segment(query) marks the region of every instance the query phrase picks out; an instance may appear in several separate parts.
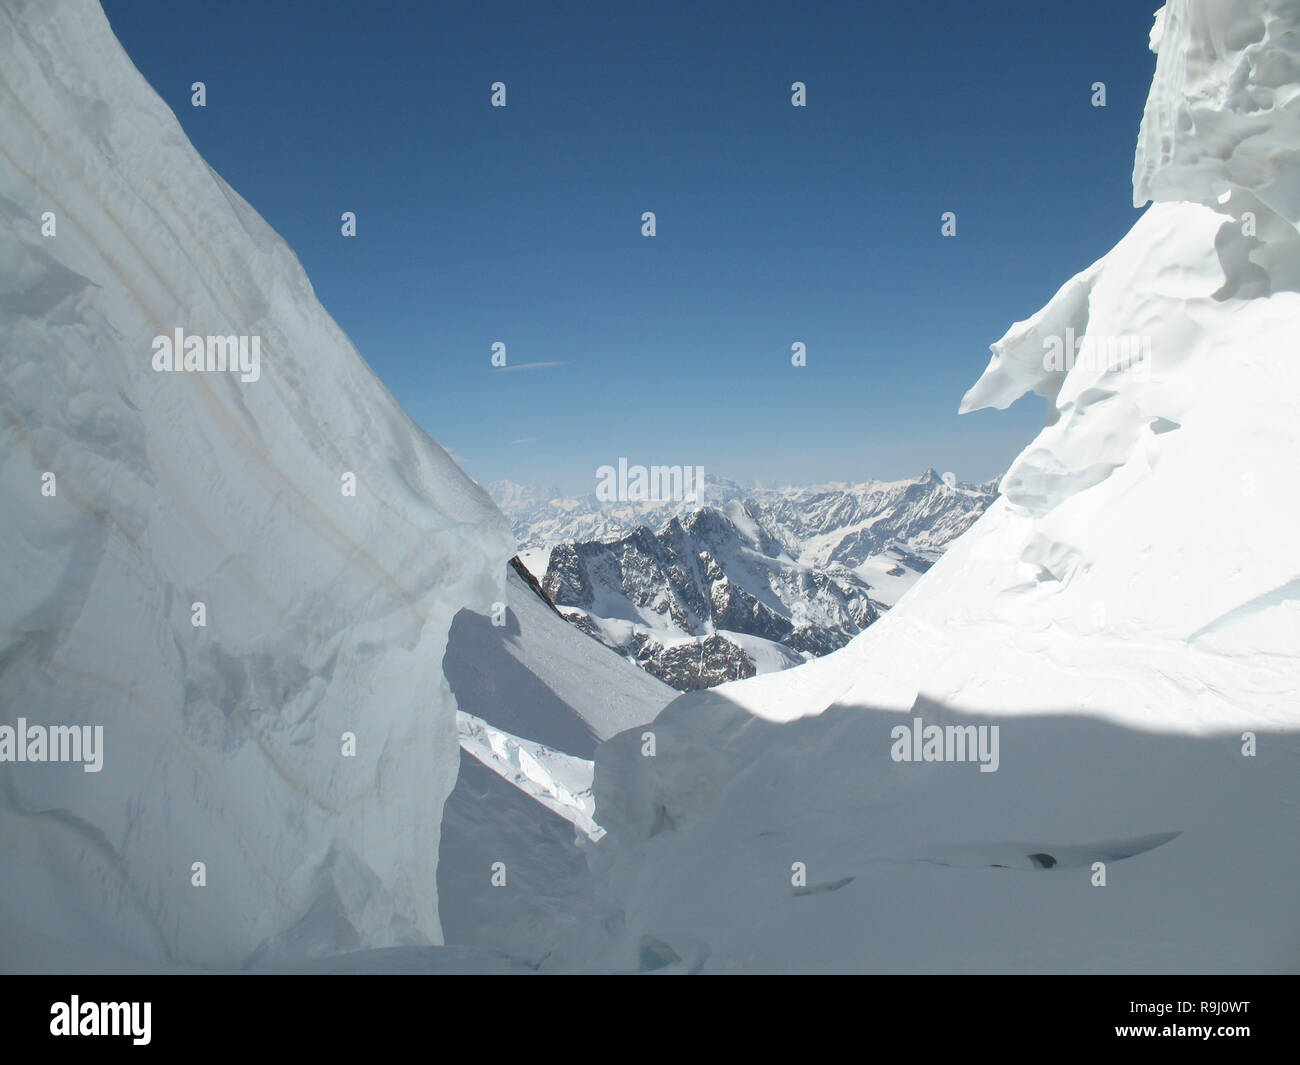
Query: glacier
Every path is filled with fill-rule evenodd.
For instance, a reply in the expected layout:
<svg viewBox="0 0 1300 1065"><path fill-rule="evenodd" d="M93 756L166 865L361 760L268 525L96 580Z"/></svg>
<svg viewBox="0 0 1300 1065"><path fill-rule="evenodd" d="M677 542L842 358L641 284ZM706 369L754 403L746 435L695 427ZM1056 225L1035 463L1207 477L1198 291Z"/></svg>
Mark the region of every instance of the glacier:
<svg viewBox="0 0 1300 1065"><path fill-rule="evenodd" d="M810 663L681 697L576 630L505 564L515 551L510 525L483 491L403 412L319 303L290 248L191 148L175 117L131 66L94 0L15 0L0 7L0 293L0 722L103 729L102 767L0 760L0 970L315 972L1281 972L1300 968L1300 710L1300 551L1295 546L1295 334L1300 315L1300 10L1293 0L1170 0L1150 35L1158 59L1132 172L1136 206L1149 205L1119 244L998 341L961 409L1004 408L1030 392L1046 401L1046 425L1006 471L997 500L884 615L845 647ZM155 372L155 338L256 337L257 372ZM994 737L997 761L892 758L898 728Z"/></svg>
<svg viewBox="0 0 1300 1065"><path fill-rule="evenodd" d="M193 150L174 115L134 69L93 0L0 5L0 490L5 501L0 566L0 704L3 720L104 727L103 771L58 764L0 763L0 967L23 970L62 963L227 968L277 959L442 943L436 885L442 805L456 783L460 755L455 702L441 667L452 619L464 607L485 611L504 597L505 562L515 550L508 526L486 494L405 414L319 303L293 251ZM152 338L185 334L260 336L260 375L154 372Z"/></svg>

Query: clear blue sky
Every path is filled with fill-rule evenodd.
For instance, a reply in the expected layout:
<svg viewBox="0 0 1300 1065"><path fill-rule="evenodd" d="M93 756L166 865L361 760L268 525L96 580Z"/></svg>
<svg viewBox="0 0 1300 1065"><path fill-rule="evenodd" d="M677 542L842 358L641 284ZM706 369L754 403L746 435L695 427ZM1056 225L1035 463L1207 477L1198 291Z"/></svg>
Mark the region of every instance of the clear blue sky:
<svg viewBox="0 0 1300 1065"><path fill-rule="evenodd" d="M402 404L480 482L502 478L591 492L596 466L617 461L702 465L710 473L771 484L907 476L932 466L972 480L998 476L1043 423L1042 401L1033 396L1007 411L956 416L959 398L987 364L987 346L1113 245L1131 225L1131 156L1154 61L1145 44L1157 0L880 2L480 3L103 0L113 29L140 70L173 109L198 150L295 249L323 302ZM503 340L510 363L561 362L564 366L493 373L489 346ZM940 237L940 214L957 212L958 236ZM490 84L506 82L508 107L490 107ZM790 84L807 83L808 107L791 107ZM356 211L358 236L340 236L342 211ZM190 84L206 82L207 108L190 106ZM655 211L659 235L641 237L640 214ZM1106 82L1108 107L1090 106L1092 82ZM791 343L807 344L808 366L790 366Z"/></svg>

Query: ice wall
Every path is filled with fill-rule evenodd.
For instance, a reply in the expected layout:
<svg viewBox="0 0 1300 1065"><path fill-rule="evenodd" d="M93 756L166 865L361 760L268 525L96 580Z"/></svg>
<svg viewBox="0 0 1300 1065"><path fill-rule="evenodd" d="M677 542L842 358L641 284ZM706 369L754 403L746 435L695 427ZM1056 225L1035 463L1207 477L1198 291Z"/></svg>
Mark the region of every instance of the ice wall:
<svg viewBox="0 0 1300 1065"><path fill-rule="evenodd" d="M450 624L462 606L485 610L499 598L513 538L492 502L400 408L319 303L291 248L194 151L173 114L131 65L94 0L33 0L0 7L0 724L103 726L103 768L92 774L76 764L0 762L0 893L5 899L0 954L9 965L66 956L82 969L94 955L229 966L253 957L308 955L362 947L440 942L435 876L442 802L455 783L459 755L454 702L440 668ZM155 371L153 342L174 333L260 338L257 373Z"/></svg>

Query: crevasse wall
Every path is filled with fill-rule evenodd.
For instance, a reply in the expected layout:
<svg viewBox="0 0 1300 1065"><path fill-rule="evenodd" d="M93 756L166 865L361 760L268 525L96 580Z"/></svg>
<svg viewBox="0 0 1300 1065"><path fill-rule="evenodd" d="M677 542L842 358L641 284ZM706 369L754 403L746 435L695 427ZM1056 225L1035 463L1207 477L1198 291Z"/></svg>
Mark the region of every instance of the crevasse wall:
<svg viewBox="0 0 1300 1065"><path fill-rule="evenodd" d="M103 726L103 770L92 774L73 764L0 762L0 890L15 926L0 929L8 960L94 954L227 966L265 955L302 955L395 944L441 942L434 879L442 805L459 765L454 703L440 668L451 619L464 605L483 610L498 598L513 539L494 505L400 409L318 301L291 249L195 152L172 113L134 69L94 0L36 0L0 6L0 723ZM152 339L180 328L188 334L260 336L260 378L246 382L229 373L154 372ZM206 863L206 887L194 886L193 863ZM355 733L355 757L344 757L342 733ZM57 235L42 236L44 213L53 212ZM206 626L194 626L194 602L204 603ZM344 495L343 474L355 474L356 496ZM54 474L55 495L42 495L43 474Z"/></svg>

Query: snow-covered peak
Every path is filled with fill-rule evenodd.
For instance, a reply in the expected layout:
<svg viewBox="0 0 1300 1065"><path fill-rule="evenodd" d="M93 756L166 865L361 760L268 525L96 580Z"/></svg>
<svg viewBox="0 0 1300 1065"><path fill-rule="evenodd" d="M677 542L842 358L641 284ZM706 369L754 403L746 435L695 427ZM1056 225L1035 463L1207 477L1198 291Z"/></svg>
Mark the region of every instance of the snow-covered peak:
<svg viewBox="0 0 1300 1065"><path fill-rule="evenodd" d="M931 468L919 477L893 481L834 482L821 484L778 487L741 484L706 473L703 508L713 507L754 536L774 534L795 557L807 553L809 563L823 565L832 560L858 564L894 539L921 550L936 550L972 522L994 496L993 485L960 482ZM675 518L684 523L702 506L698 501L684 500L662 503L602 503L592 496L581 499L547 497L543 491L502 481L487 486L494 499L512 521L524 560L542 572L551 546L563 542L610 541L631 535L640 525L659 532Z"/></svg>

